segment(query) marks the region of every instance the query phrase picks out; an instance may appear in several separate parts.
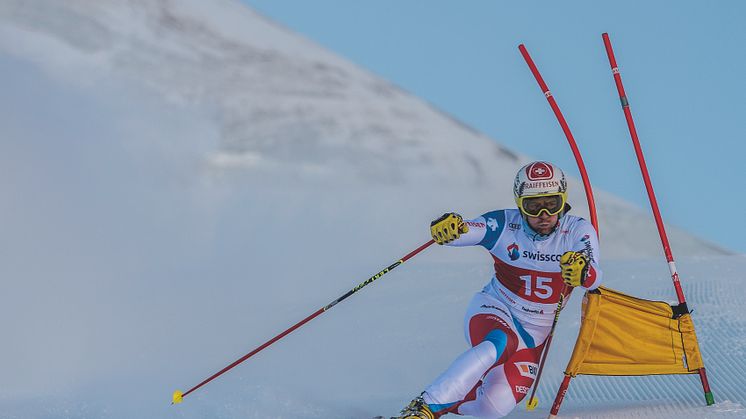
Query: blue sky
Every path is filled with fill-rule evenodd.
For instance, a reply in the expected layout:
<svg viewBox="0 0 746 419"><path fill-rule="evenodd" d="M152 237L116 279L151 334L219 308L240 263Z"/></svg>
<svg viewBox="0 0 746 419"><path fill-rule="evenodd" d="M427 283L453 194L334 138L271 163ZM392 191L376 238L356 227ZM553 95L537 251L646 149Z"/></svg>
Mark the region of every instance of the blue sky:
<svg viewBox="0 0 746 419"><path fill-rule="evenodd" d="M741 76L746 65L745 2L641 1L609 2L594 1L538 2L386 0L368 1L316 0L312 2L285 0L242 0L261 13L422 98L514 150L559 164L574 176L579 175L565 139L545 99L516 48L524 42L558 102L583 153L593 185L616 194L648 210L649 206L600 35L610 33L664 220L740 253L746 253L745 237L746 194L741 192L743 159L746 154L746 104L746 87ZM676 243L671 244L676 257Z"/></svg>

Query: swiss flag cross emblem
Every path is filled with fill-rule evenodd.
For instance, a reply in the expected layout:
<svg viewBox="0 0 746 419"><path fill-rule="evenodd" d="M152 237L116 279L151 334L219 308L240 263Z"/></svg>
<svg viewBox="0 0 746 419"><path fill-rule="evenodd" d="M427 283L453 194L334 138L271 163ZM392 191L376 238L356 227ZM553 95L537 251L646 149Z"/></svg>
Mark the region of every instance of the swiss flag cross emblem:
<svg viewBox="0 0 746 419"><path fill-rule="evenodd" d="M552 167L548 164L544 162L535 162L526 169L527 175L529 180L533 181L546 180L553 178L553 172Z"/></svg>

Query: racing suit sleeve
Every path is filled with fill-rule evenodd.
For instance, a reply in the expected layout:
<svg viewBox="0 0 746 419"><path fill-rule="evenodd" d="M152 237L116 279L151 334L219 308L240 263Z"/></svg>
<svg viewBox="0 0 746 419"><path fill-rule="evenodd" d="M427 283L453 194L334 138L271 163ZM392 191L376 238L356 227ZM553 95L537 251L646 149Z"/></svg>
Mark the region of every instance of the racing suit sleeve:
<svg viewBox="0 0 746 419"><path fill-rule="evenodd" d="M464 220L464 222L468 227L468 232L461 234L459 238L449 243L444 244L447 246L461 247L477 245L480 244L485 236L487 228L486 222L484 217L481 216L471 220Z"/></svg>

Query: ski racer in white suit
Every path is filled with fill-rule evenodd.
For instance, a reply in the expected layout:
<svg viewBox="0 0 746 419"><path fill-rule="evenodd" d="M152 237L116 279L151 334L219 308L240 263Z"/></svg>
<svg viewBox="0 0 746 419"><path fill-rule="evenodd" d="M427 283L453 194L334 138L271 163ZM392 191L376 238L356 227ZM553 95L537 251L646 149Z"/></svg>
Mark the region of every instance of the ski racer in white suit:
<svg viewBox="0 0 746 419"><path fill-rule="evenodd" d="M487 418L498 418L508 415L527 394L536 377L539 359L549 332L564 284L591 289L597 288L601 281L597 233L591 223L582 218L566 214L570 207L567 203L566 180L562 170L548 162L533 162L520 169L515 179L514 193L518 209L494 210L474 219L464 221L458 214L448 213L431 223L431 232L436 242L450 246L483 246L493 256L495 273L485 287L473 297L467 309L464 326L466 340L472 347L462 354L416 398L403 410L398 418L434 419L449 413Z"/></svg>

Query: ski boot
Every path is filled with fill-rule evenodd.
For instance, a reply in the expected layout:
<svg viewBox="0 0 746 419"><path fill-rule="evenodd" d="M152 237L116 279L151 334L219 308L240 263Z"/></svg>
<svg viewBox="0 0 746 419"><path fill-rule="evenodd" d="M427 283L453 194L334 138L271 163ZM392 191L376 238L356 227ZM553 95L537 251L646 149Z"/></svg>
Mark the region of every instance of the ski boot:
<svg viewBox="0 0 746 419"><path fill-rule="evenodd" d="M400 413L399 416L393 417L390 419L436 419L436 415L432 412L428 405L424 401L421 395L412 400Z"/></svg>

